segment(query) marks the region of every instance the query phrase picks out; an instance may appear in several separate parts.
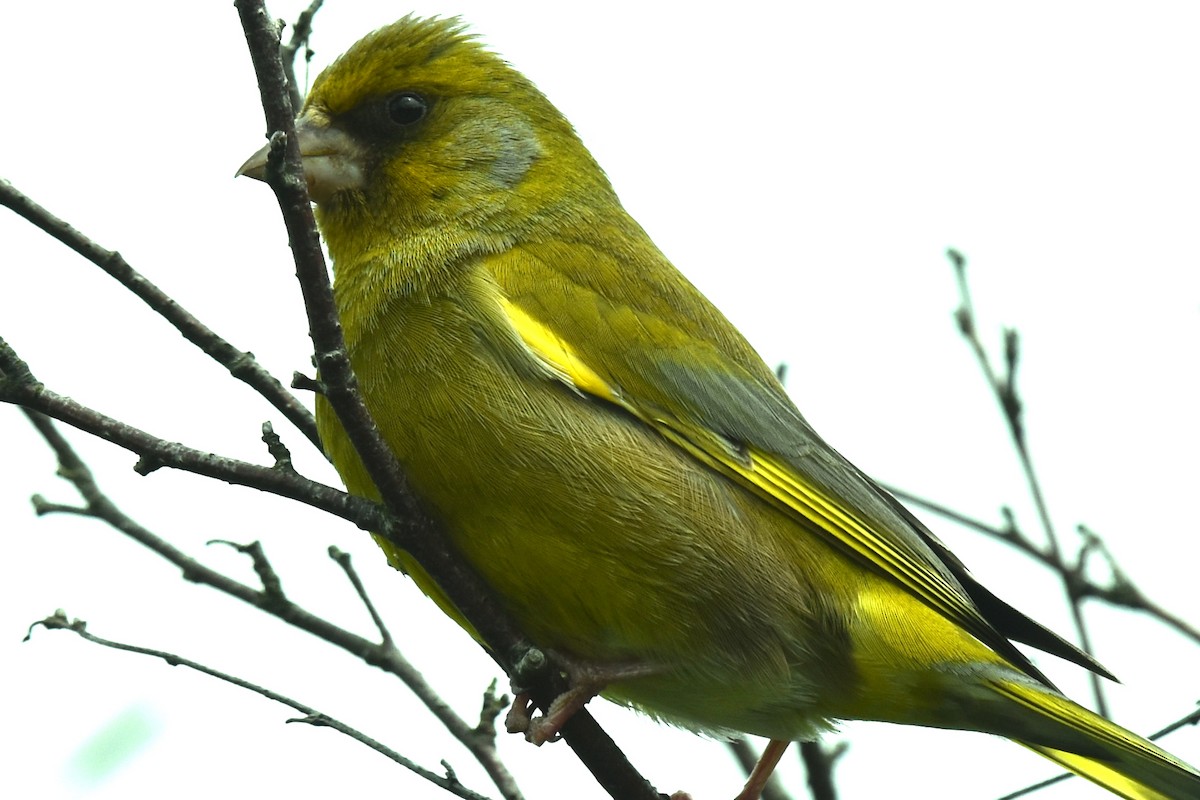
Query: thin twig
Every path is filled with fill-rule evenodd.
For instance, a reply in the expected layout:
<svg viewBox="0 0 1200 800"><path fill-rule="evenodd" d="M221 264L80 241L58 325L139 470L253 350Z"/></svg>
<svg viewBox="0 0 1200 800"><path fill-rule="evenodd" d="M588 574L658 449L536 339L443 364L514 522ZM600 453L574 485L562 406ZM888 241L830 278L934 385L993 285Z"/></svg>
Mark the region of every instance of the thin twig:
<svg viewBox="0 0 1200 800"><path fill-rule="evenodd" d="M1016 385L1016 377L1019 360L1019 338L1016 330L1006 330L1004 337L1004 355L1005 371L1002 378L997 374L978 334L977 325L966 275L966 259L960 252L950 249L947 254L954 267L959 289L961 304L954 315L961 333L970 345L999 404L1010 434L1045 536L1051 557L1062 564L1062 550L1048 508L1041 485L1034 468L1027 444L1023 421L1023 406ZM1082 610L1081 599L1073 590L1073 576L1069 570L1059 573L1063 583L1072 617L1082 649L1090 654L1093 648ZM1089 673L1096 709L1102 715L1107 716L1107 705L1100 678L1096 673Z"/></svg>
<svg viewBox="0 0 1200 800"><path fill-rule="evenodd" d="M299 501L353 522L366 531L388 523L388 516L377 504L303 477L294 472L256 465L167 441L87 407L48 389L33 376L28 366L4 340L0 337L0 400L52 417L137 454L140 458L136 469L143 475L165 466L268 492Z"/></svg>
<svg viewBox="0 0 1200 800"><path fill-rule="evenodd" d="M270 608L283 608L290 604L282 586L282 581L267 557L261 542L255 541L245 544L236 543L228 540L215 539L207 541L207 545L221 544L231 547L241 553L250 557L256 574L262 585L262 594L266 596Z"/></svg>
<svg viewBox="0 0 1200 800"><path fill-rule="evenodd" d="M393 637L366 590L362 580L353 566L350 554L345 552L334 546L330 546L327 551L330 558L336 562L343 570L372 619L381 637L381 644L386 647L391 647L394 643Z"/></svg>
<svg viewBox="0 0 1200 800"><path fill-rule="evenodd" d="M292 37L288 43L281 45L281 60L285 73L289 90L291 104L293 109L300 109L303 98L296 76L295 63L298 54L303 49L305 56L305 64L307 65L313 54L309 47L313 18L323 4L323 0L313 0L292 25Z"/></svg>
<svg viewBox="0 0 1200 800"><path fill-rule="evenodd" d="M917 505L955 522L964 527L972 529L1003 541L1008 541L1012 534L1012 529L994 526L950 508L944 505L898 488L888 484L880 484L886 491L908 504Z"/></svg>
<svg viewBox="0 0 1200 800"><path fill-rule="evenodd" d="M268 421L262 424L262 440L267 446L268 451L275 460L274 468L294 472L294 464L290 450L283 442L280 436L275 432L272 424Z"/></svg>
<svg viewBox="0 0 1200 800"><path fill-rule="evenodd" d="M997 800L1012 800L1029 795L1077 776L1072 773L1061 773L1053 777L1043 780L997 798Z"/></svg>
<svg viewBox="0 0 1200 800"><path fill-rule="evenodd" d="M833 772L837 762L848 749L844 741L827 748L820 740L800 743L801 759L805 765L810 791L814 800L836 800L837 796L836 788L833 778Z"/></svg>
<svg viewBox="0 0 1200 800"><path fill-rule="evenodd" d="M96 265L145 302L149 307L177 329L183 336L224 367L236 378L246 383L278 410L320 450L320 445L313 416L302 403L256 361L252 353L235 348L130 266L118 252L105 249L19 191L7 180L0 180L0 203Z"/></svg>
<svg viewBox="0 0 1200 800"><path fill-rule="evenodd" d="M276 194L290 239L315 349L315 361L325 389L325 395L395 520L377 533L412 554L489 647L489 653L510 673L534 648L494 597L485 582L465 563L427 509L413 493L395 457L383 441L362 401L345 347L302 170L290 99L280 58L278 33L261 0L237 0L235 4L241 19L258 82L272 147L265 175ZM657 800L657 794L585 709L572 716L561 733L599 783L612 797ZM550 669L530 689L539 706L545 710L564 687L559 669Z"/></svg>
<svg viewBox="0 0 1200 800"><path fill-rule="evenodd" d="M30 638L33 628L40 626L50 630L69 630L89 642L108 648L162 659L171 666L183 666L255 693L296 710L305 716L287 722L299 722L319 727L329 727L376 751L442 789L466 800L489 800L485 796L465 788L452 773L442 776L423 767L361 732L315 709L281 694L175 654L106 639L89 633L84 622L80 620L69 620L62 611L31 625L26 640Z"/></svg>
<svg viewBox="0 0 1200 800"><path fill-rule="evenodd" d="M375 644L312 613L288 600L282 589L281 582L258 544L244 545L230 544L251 557L264 588L256 590L202 564L131 519L100 489L90 469L48 417L26 410L26 414L54 451L59 461L59 474L73 485L85 502L83 508L49 503L39 497L34 500L39 514L63 512L99 519L143 545L180 569L185 579L210 587L241 600L355 655L368 664L395 675L412 691L483 766L506 800L522 800L522 794L496 751L494 732L490 735L459 718L428 684L420 673L391 643Z"/></svg>
<svg viewBox="0 0 1200 800"><path fill-rule="evenodd" d="M483 694L479 719L475 729L476 734L494 743L496 736L496 721L501 713L510 705L511 699L507 694L497 693L497 681L493 679Z"/></svg>
<svg viewBox="0 0 1200 800"><path fill-rule="evenodd" d="M1145 613L1200 645L1200 629L1151 600L1116 563L1100 538L1084 526L1078 527L1097 543L1087 549L1087 556L1105 558L1111 577L1110 581L1106 586L1096 582L1086 575L1086 564L1071 566L1057 559L1045 548L1040 546L1025 535L1007 514L1005 526L992 525L949 508L944 505L892 486L884 485L886 490L907 503L919 506L1011 546L1060 575L1072 574L1073 590L1081 599L1094 598L1115 606Z"/></svg>

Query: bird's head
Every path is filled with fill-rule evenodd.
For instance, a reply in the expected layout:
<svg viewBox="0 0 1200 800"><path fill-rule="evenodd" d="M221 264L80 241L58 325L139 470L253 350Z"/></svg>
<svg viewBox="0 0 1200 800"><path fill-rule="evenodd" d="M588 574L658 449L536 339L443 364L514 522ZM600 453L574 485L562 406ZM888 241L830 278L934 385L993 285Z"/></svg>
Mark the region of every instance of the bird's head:
<svg viewBox="0 0 1200 800"><path fill-rule="evenodd" d="M556 218L559 207L576 205L586 194L611 196L606 178L578 139L569 123L529 81L482 45L456 19L405 19L367 35L321 73L314 83L297 122L297 134L309 191L331 250L341 230L358 232L369 228L393 236L445 226L510 235L542 218ZM263 178L268 148L263 148L244 164L239 173Z"/></svg>

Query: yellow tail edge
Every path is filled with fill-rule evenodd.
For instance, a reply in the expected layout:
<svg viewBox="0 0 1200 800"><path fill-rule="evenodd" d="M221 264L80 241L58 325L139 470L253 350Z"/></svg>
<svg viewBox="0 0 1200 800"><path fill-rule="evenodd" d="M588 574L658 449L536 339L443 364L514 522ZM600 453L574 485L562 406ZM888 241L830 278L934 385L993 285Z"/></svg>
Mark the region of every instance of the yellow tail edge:
<svg viewBox="0 0 1200 800"><path fill-rule="evenodd" d="M1045 736L1035 737L1043 742L1054 742L1058 747L1016 736L1013 740L1061 766L1127 800L1200 800L1200 772L1148 740L1041 686L1002 680L990 682L990 687L999 694L1035 712L1053 725L1044 727Z"/></svg>
<svg viewBox="0 0 1200 800"><path fill-rule="evenodd" d="M1125 775L1113 768L1095 759L1018 740L1017 743L1056 763L1068 771L1088 780L1127 800L1184 800L1195 795L1166 794Z"/></svg>

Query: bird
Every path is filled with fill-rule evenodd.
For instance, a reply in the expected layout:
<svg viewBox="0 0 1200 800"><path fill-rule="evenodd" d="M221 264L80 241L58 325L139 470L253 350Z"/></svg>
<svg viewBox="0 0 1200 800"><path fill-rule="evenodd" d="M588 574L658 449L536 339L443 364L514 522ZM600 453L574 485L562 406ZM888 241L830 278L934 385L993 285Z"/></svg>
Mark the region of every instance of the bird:
<svg viewBox="0 0 1200 800"><path fill-rule="evenodd" d="M1098 662L997 597L911 512L818 435L747 340L668 260L622 206L611 184L566 118L531 82L454 19L407 17L366 35L318 75L295 127L306 183L334 269L334 290L349 356L367 408L412 485L531 641L568 664L569 690L538 718L519 696L508 722L536 742L551 740L569 717L597 694L667 722L712 735L756 734L771 741L738 798L756 799L789 742L816 738L843 720L870 720L990 733L1006 737L1128 800L1200 798L1200 772L1156 745L1066 698L1013 642L1021 642L1111 678ZM322 444L351 494L377 499L378 492L327 401L318 395L315 410ZM470 625L412 555L379 538L388 558L467 631ZM263 147L238 172L263 180L269 148Z"/></svg>

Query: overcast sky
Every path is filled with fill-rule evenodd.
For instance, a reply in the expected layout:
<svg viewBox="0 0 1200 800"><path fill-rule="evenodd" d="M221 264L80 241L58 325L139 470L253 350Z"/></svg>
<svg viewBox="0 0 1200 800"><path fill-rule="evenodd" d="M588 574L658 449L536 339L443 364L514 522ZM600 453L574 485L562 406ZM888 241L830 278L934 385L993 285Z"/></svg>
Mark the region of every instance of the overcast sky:
<svg viewBox="0 0 1200 800"><path fill-rule="evenodd" d="M999 414L951 318L958 299L945 248L966 253L983 336L997 346L1003 325L1022 332L1021 375L1030 443L1058 531L1069 544L1079 522L1102 534L1127 573L1164 606L1200 625L1196 599L1200 295L1199 13L1193 3L742 3L716 14L687 3L370 3L330 0L317 19L311 76L364 33L405 13L462 15L492 48L532 78L573 122L630 209L670 258L747 334L769 363L787 362L796 403L828 440L875 477L994 523L1006 503L1029 532L1038 527ZM469 786L488 794L486 778L395 681L178 576L160 560L98 524L70 517L33 518L28 496L73 499L47 450L16 411L0 409L0 526L7 548L0 562L0 695L10 733L0 795L59 798L438 795L432 788L328 730L283 725L288 710L195 674L42 630L22 645L26 625L62 607L98 634L177 652L273 687L360 727L433 769L445 757ZM270 191L232 173L263 142L262 112L236 14L230 3L10 3L0 25L0 73L6 75L0 175L112 250L280 377L308 368L308 343L284 234ZM0 331L50 387L158 435L218 453L266 462L257 427L273 419L310 477L336 484L332 470L263 402L229 378L96 268L6 212L0 214L6 269L0 295ZM141 479L124 451L74 435L107 490L134 517L204 560L253 581L243 558L204 541L263 539L293 599L369 636L371 624L324 548L349 549L404 649L464 716L473 718L495 665L380 557L367 537L344 523L289 503L166 470ZM1054 770L1019 747L981 735L848 723L837 778L843 797L994 798ZM1089 605L1097 656L1125 682L1108 693L1118 721L1146 733L1189 712L1200 693L1200 649L1145 618ZM700 800L732 796L742 780L721 746L598 701L591 708L659 790L689 789ZM923 514L987 586L1065 635L1073 634L1055 579L1004 548ZM530 798L602 796L564 745L536 749L504 736L501 749ZM110 771L81 768L88 741L115 726L143 745ZM1038 662L1068 694L1087 700L1083 672L1045 657ZM1200 737L1194 729L1167 739L1167 749L1200 764ZM782 770L796 797L804 796L802 772L789 755ZM1043 798L1099 797L1075 780ZM294 20L303 3L272 3L274 15Z"/></svg>

